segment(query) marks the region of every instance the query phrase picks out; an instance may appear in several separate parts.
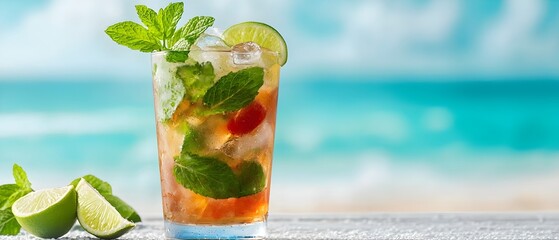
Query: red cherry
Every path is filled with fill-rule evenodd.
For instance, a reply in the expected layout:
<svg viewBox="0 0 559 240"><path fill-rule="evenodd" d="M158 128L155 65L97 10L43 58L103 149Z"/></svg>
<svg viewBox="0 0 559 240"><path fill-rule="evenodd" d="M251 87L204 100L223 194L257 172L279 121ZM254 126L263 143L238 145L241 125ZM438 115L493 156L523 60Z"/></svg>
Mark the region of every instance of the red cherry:
<svg viewBox="0 0 559 240"><path fill-rule="evenodd" d="M239 111L233 118L228 121L227 127L230 132L235 135L241 135L246 134L252 131L262 123L265 118L266 114L266 110L261 104L256 101L254 101L244 108Z"/></svg>

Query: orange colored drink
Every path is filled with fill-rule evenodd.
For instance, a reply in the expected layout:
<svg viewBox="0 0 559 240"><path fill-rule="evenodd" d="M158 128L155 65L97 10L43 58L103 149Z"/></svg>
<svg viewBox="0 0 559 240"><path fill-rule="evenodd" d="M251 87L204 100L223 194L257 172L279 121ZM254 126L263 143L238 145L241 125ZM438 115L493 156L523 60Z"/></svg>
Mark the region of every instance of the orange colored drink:
<svg viewBox="0 0 559 240"><path fill-rule="evenodd" d="M252 230L262 231L249 237L265 236L265 226L268 210L278 91L279 72L280 68L277 53L262 49L260 56L252 61L243 61L239 65L234 52L221 50L192 50L184 62L174 62L169 60L170 52L157 52L152 54L154 91L158 147L164 215L167 231L173 231L174 226L180 226L180 230L191 225L193 229L204 227L246 226ZM192 236L205 237L189 233L186 237ZM243 236L242 232L234 235ZM174 232L173 236L181 235Z"/></svg>

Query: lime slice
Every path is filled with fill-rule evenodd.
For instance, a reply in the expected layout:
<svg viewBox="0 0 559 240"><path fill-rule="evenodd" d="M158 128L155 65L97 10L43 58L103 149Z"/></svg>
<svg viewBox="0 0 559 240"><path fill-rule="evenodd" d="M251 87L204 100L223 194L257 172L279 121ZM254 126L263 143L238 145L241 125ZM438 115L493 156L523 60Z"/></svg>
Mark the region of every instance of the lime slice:
<svg viewBox="0 0 559 240"><path fill-rule="evenodd" d="M244 22L231 26L223 33L224 41L231 46L246 42L254 42L263 47L276 52L279 54L279 63L283 66L287 62L288 52L286 42L278 31L272 27L266 24L258 22Z"/></svg>
<svg viewBox="0 0 559 240"><path fill-rule="evenodd" d="M38 237L45 238L57 238L66 234L72 227L76 220L77 195L72 185L60 188L48 189L29 193L15 202L12 207L12 211L19 224L28 232Z"/></svg>
<svg viewBox="0 0 559 240"><path fill-rule="evenodd" d="M76 188L78 195L77 217L82 227L88 232L102 239L110 239L117 238L126 233L136 225L123 218L115 208L96 190L85 180L82 177Z"/></svg>

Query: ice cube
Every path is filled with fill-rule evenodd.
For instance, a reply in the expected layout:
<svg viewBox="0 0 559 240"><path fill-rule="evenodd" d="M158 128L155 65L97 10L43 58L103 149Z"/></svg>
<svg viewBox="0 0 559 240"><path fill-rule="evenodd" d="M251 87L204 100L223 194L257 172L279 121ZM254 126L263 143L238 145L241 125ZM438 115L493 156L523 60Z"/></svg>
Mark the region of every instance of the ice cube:
<svg viewBox="0 0 559 240"><path fill-rule="evenodd" d="M191 49L194 50L221 50L226 51L230 50L230 47L218 36L203 33L197 40L194 44Z"/></svg>
<svg viewBox="0 0 559 240"><path fill-rule="evenodd" d="M220 115L214 115L205 120L205 122L198 127L198 130L203 137L206 150L218 150L230 139L231 135L227 129L227 121Z"/></svg>
<svg viewBox="0 0 559 240"><path fill-rule="evenodd" d="M223 39L223 32L217 28L213 27L208 27L210 28L206 29L205 34L215 36L221 38L219 39Z"/></svg>
<svg viewBox="0 0 559 240"><path fill-rule="evenodd" d="M273 140L273 130L271 126L265 121L253 134L241 136L241 137L232 138L223 145L220 150L226 155L234 159L241 160L249 160L256 157L260 151L265 150L265 148L272 146Z"/></svg>
<svg viewBox="0 0 559 240"><path fill-rule="evenodd" d="M244 42L246 43L241 43L234 46L231 51L233 62L238 65L248 65L253 64L259 62L260 59L262 54L261 47L257 44L253 42Z"/></svg>

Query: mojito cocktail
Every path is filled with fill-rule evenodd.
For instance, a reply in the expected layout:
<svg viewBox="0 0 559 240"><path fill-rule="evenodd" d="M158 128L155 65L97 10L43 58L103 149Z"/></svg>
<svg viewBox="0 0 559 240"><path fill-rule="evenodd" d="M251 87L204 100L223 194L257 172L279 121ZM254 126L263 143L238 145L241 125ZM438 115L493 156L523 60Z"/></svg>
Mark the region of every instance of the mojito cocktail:
<svg viewBox="0 0 559 240"><path fill-rule="evenodd" d="M135 6L142 25L129 21L118 23L107 28L106 33L116 42L132 49L151 53L153 84L159 161L166 237L176 239L214 239L261 238L266 235L266 221L268 209L280 67L287 62L287 46L282 36L272 27L263 23L247 22L233 25L222 33L213 27L214 17L198 16L190 19L181 27L177 27L184 10L184 3L178 2L156 11L143 5Z"/></svg>
<svg viewBox="0 0 559 240"><path fill-rule="evenodd" d="M170 231L176 236L194 237L199 233L201 238L207 229L224 229L228 226L235 225L237 229L226 230L237 236L251 237L264 236L269 197L280 64L277 53L262 49L254 43L243 43L231 49L216 46L217 49L194 50L190 52L188 60L183 63L174 63L166 61L171 52L157 52L152 54L154 91L164 216Z"/></svg>

